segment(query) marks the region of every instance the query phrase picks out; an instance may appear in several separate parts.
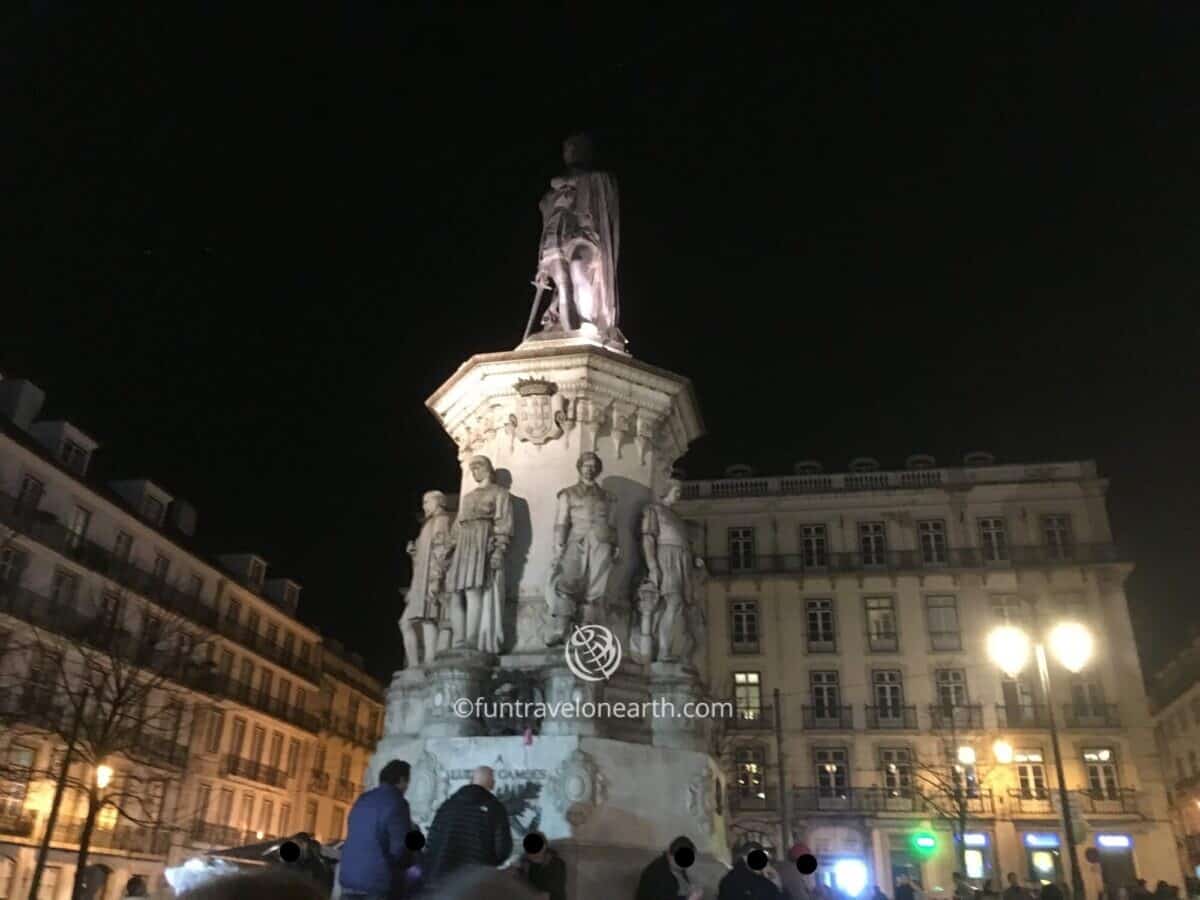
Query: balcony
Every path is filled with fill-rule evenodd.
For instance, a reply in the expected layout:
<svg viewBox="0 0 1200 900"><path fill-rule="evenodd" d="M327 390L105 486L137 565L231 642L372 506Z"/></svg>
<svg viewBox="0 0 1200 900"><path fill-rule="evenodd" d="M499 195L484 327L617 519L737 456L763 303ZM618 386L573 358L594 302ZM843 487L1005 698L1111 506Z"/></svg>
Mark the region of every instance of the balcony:
<svg viewBox="0 0 1200 900"><path fill-rule="evenodd" d="M1113 728L1120 727L1120 722L1117 704L1096 703L1086 704L1071 703L1063 705L1063 720L1066 727L1080 729L1103 728Z"/></svg>
<svg viewBox="0 0 1200 900"><path fill-rule="evenodd" d="M294 650L286 649L282 644L268 639L264 633L251 629L227 616L220 619L215 630L232 640L315 684L320 684L320 669L309 660L301 660Z"/></svg>
<svg viewBox="0 0 1200 900"><path fill-rule="evenodd" d="M737 707L733 718L724 720L727 728L739 731L749 731L770 730L774 728L774 708L770 705L758 707Z"/></svg>
<svg viewBox="0 0 1200 900"><path fill-rule="evenodd" d="M120 820L114 829L103 829L95 825L89 839L89 847L93 850L113 850L139 854L166 856L170 849L172 833L170 829L139 827ZM56 843L79 845L84 825L82 820L60 820L54 828L53 839Z"/></svg>
<svg viewBox="0 0 1200 900"><path fill-rule="evenodd" d="M185 767L190 749L189 745L176 743L173 739L148 733L143 730L133 735L125 752L127 756L157 767L181 769Z"/></svg>
<svg viewBox="0 0 1200 900"><path fill-rule="evenodd" d="M981 548L972 547L948 548L943 556L935 561L928 561L920 550L887 550L868 553L852 552L831 552L823 554L757 554L750 556L706 556L706 568L711 576L795 574L821 576L830 574L868 571L915 572L1009 568L1025 568L1108 563L1120 561L1120 553L1112 542L1073 545L1065 558L1061 552L1062 548L1047 545L1009 546L1007 560L985 560Z"/></svg>
<svg viewBox="0 0 1200 900"><path fill-rule="evenodd" d="M241 829L202 821L196 821L190 831L190 835L194 843L211 845L228 848L248 843L255 839L254 834Z"/></svg>
<svg viewBox="0 0 1200 900"><path fill-rule="evenodd" d="M1044 729L1049 728L1049 708L1044 704L996 704L998 727L1002 729Z"/></svg>
<svg viewBox="0 0 1200 900"><path fill-rule="evenodd" d="M917 730L917 717L915 705L887 705L885 706L865 706L866 726L867 730Z"/></svg>
<svg viewBox="0 0 1200 900"><path fill-rule="evenodd" d="M347 718L326 714L323 721L327 730L351 742L369 749L373 747L377 739L371 732L368 727L351 721Z"/></svg>
<svg viewBox="0 0 1200 900"><path fill-rule="evenodd" d="M731 813L764 812L777 810L779 806L778 788L761 786L756 790L748 787L743 794L743 789L735 786L730 789L728 797L728 808Z"/></svg>
<svg viewBox="0 0 1200 900"><path fill-rule="evenodd" d="M9 836L26 837L32 836L37 818L33 812L21 810L22 811L8 811L0 812L0 834Z"/></svg>
<svg viewBox="0 0 1200 900"><path fill-rule="evenodd" d="M872 786L869 787L834 789L815 787L792 787L792 812L909 813L928 815L938 810L954 809L958 799L951 797L928 797L909 787L892 788ZM994 803L991 791L982 790L961 799L969 815L978 816L994 816Z"/></svg>
<svg viewBox="0 0 1200 900"><path fill-rule="evenodd" d="M314 770L310 772L308 783L308 792L324 795L328 795L330 788L330 777L328 773L320 770Z"/></svg>
<svg viewBox="0 0 1200 900"><path fill-rule="evenodd" d="M286 771L258 762L230 755L225 758L221 773L238 777L274 787L282 788L286 787L288 777Z"/></svg>
<svg viewBox="0 0 1200 900"><path fill-rule="evenodd" d="M1072 792L1077 797L1083 812L1094 815L1140 815L1140 809L1137 792L1131 789L1114 788L1107 790L1087 790Z"/></svg>
<svg viewBox="0 0 1200 900"><path fill-rule="evenodd" d="M1018 814L1029 815L1054 815L1057 808L1048 788L1024 790L1020 789L1009 789L1008 794L1010 810Z"/></svg>
<svg viewBox="0 0 1200 900"><path fill-rule="evenodd" d="M354 800L361 792L360 786L348 780L340 779L335 783L334 790L334 800L341 802L349 802Z"/></svg>
<svg viewBox="0 0 1200 900"><path fill-rule="evenodd" d="M929 707L932 729L946 731L979 730L983 728L982 704L966 704L958 705L936 704Z"/></svg>
<svg viewBox="0 0 1200 900"><path fill-rule="evenodd" d="M853 722L852 707L848 705L841 706L802 706L803 725L806 730L853 730Z"/></svg>

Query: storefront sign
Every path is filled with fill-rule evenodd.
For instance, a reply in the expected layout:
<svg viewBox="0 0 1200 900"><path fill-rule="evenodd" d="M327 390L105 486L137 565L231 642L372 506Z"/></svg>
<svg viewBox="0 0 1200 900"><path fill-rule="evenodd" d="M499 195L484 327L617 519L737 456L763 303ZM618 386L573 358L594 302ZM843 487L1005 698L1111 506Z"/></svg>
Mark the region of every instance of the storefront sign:
<svg viewBox="0 0 1200 900"><path fill-rule="evenodd" d="M1060 846L1060 836L1056 833L1037 833L1031 832L1024 835L1024 842L1027 847L1036 848L1045 848L1049 847L1056 848Z"/></svg>
<svg viewBox="0 0 1200 900"><path fill-rule="evenodd" d="M1097 845L1103 849L1129 849L1133 846L1133 841L1131 836L1127 834L1100 834L1096 836Z"/></svg>

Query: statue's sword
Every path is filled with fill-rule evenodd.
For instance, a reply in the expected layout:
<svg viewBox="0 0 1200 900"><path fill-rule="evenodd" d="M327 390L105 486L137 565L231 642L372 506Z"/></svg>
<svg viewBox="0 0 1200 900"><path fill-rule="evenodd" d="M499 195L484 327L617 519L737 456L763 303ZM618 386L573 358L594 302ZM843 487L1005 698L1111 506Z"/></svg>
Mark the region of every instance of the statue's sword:
<svg viewBox="0 0 1200 900"><path fill-rule="evenodd" d="M522 341L523 342L528 339L534 325L542 296L549 286L544 272L539 272L532 284L537 288Z"/></svg>

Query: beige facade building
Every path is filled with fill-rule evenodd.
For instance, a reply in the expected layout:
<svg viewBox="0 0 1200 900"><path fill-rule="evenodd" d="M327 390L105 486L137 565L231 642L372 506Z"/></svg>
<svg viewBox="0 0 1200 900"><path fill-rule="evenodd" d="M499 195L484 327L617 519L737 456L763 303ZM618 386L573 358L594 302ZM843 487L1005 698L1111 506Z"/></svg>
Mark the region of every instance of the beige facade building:
<svg viewBox="0 0 1200 900"><path fill-rule="evenodd" d="M101 815L91 841L89 898L119 898L128 876L143 874L154 888L164 868L204 851L307 830L326 843L344 835L346 814L363 783L367 760L381 727L383 686L365 673L359 660L296 618L301 586L290 579L269 577L267 562L251 552L208 559L192 549L196 511L146 478L101 485L88 475L96 442L71 423L38 419L45 395L29 382L0 380L0 676L16 687L3 700L9 726L0 726L0 751L5 763L0 781L0 899L26 896L55 785L45 777L19 777L22 769L53 771L62 749L32 730L30 716L54 714L54 685L42 683L29 635L64 648L135 649L129 659L149 665L163 658L167 633L184 664L173 668L160 693L177 699L178 713L167 732L149 734L133 752L104 762L146 796L149 822L131 823L111 810ZM69 791L62 805L40 898L66 900L70 895L82 810L81 797ZM75 768L76 779L91 777Z"/></svg>
<svg viewBox="0 0 1200 900"><path fill-rule="evenodd" d="M1172 820L1174 824L1181 863L1189 875L1200 876L1200 640L1197 640L1156 674L1151 686L1155 709L1156 734L1167 782Z"/></svg>
<svg viewBox="0 0 1200 900"><path fill-rule="evenodd" d="M986 454L971 454L962 467L939 468L930 457L913 457L902 471L882 471L874 460L857 459L846 473L828 474L812 463L798 464L792 476L758 477L746 467L733 467L723 479L687 482L679 509L693 524L707 561L706 604L712 693L735 699L739 712L721 739L732 832L777 846L785 830L814 850L827 877L882 886L890 896L897 875L909 873L928 890L952 890L951 874L959 865L951 835L962 813L966 817L965 862L971 879L1069 880L1048 715L1056 716L1085 884L1094 897L1103 878L1114 884L1136 877L1180 883L1181 873L1168 818L1167 798L1123 586L1133 564L1115 547L1105 504L1106 483L1092 462L999 466ZM1014 680L1004 676L985 650L988 632L1006 622L1039 634L1063 618L1087 625L1096 642L1090 664L1075 676L1051 660L1052 696L1044 696L1032 665ZM1097 848L1099 863L1083 862L1086 847Z"/></svg>

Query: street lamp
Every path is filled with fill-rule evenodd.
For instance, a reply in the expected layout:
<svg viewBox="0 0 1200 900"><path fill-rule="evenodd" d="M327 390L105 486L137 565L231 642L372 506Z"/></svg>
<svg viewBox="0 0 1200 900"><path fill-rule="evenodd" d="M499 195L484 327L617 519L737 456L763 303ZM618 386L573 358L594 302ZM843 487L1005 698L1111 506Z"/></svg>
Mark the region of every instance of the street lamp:
<svg viewBox="0 0 1200 900"><path fill-rule="evenodd" d="M1003 739L999 739L993 743L993 755L997 763L1004 765L1010 764L1014 757L1014 753L1012 745Z"/></svg>
<svg viewBox="0 0 1200 900"><path fill-rule="evenodd" d="M114 772L111 766L102 764L96 767L96 784L98 788L102 790L107 788L111 782Z"/></svg>
<svg viewBox="0 0 1200 900"><path fill-rule="evenodd" d="M1071 811L1060 749L1045 643L1038 635L1032 642L1042 693L1045 698L1059 790L1064 832L1067 844L1072 878L1073 897L1084 898L1084 890L1074 835ZM1077 673L1084 668L1092 655L1093 639L1088 629L1079 623L1065 622L1052 628L1047 638L1056 659L1070 672ZM996 627L987 637L988 654L1004 673L1013 678L1024 669L1028 660L1031 641L1022 629L1009 625Z"/></svg>

